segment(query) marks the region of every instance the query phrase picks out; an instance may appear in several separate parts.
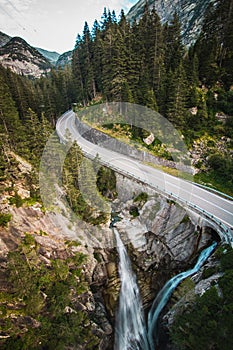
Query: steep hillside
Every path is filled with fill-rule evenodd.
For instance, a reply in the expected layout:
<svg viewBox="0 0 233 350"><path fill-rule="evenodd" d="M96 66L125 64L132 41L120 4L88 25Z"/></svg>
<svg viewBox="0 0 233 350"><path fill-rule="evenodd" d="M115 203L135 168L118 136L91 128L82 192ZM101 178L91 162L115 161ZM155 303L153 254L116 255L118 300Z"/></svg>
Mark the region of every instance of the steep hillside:
<svg viewBox="0 0 233 350"><path fill-rule="evenodd" d="M179 18L182 25L182 34L184 43L188 45L194 42L197 38L201 31L204 17L207 9L210 3L215 3L215 0L195 0L166 0L168 1L160 0L147 0L150 11L154 6L163 23L170 21L174 13L177 12ZM136 20L140 19L144 11L146 0L139 0L130 10L126 17L131 21Z"/></svg>
<svg viewBox="0 0 233 350"><path fill-rule="evenodd" d="M51 64L55 65L60 55L59 53L50 51L44 49L38 48L36 46L36 50L38 50Z"/></svg>
<svg viewBox="0 0 233 350"><path fill-rule="evenodd" d="M73 51L70 51L66 52L60 55L59 58L58 58L56 63L56 67L63 67L68 64L71 64L72 56Z"/></svg>
<svg viewBox="0 0 233 350"><path fill-rule="evenodd" d="M0 31L0 47L4 46L9 40L10 42L11 37L4 33Z"/></svg>
<svg viewBox="0 0 233 350"><path fill-rule="evenodd" d="M29 45L26 41L19 37L14 37L9 41L2 47L0 49L0 62L4 67L9 68L16 73L22 75L34 77L38 77L45 73L49 71L51 67L51 65L47 59L43 56L36 49Z"/></svg>

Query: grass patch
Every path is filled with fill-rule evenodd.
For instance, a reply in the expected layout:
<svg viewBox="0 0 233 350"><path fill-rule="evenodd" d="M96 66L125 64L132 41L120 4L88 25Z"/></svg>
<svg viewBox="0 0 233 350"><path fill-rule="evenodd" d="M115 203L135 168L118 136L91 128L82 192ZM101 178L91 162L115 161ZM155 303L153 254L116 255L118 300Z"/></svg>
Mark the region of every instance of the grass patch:
<svg viewBox="0 0 233 350"><path fill-rule="evenodd" d="M214 173L214 171L206 172L201 172L195 175L193 175L180 171L180 170L147 162L144 162L144 164L169 174L176 177L199 184L207 186L213 189L221 192L233 197L233 187L231 182L227 181L225 181L225 178L219 176Z"/></svg>
<svg viewBox="0 0 233 350"><path fill-rule="evenodd" d="M218 176L213 172L215 171L213 171L206 173L202 172L195 175L194 178L194 182L204 185L224 193L233 197L233 187L231 182L225 181L225 178L223 177Z"/></svg>
<svg viewBox="0 0 233 350"><path fill-rule="evenodd" d="M185 180L192 181L194 181L194 176L191 174L183 172L177 169L164 166L155 164L150 162L144 162L142 163L148 166L152 167L156 169L164 172L173 176L181 178Z"/></svg>
<svg viewBox="0 0 233 350"><path fill-rule="evenodd" d="M145 130L141 130L141 128L132 127L132 128L127 124L116 123L112 123L101 125L96 123L92 123L88 120L85 117L82 121L89 126L103 133L124 143L140 151L143 151L154 156L169 160L172 160L172 156L170 152L169 152L167 148L168 146L163 144L157 139L154 140L153 143L147 146L143 140L143 136L148 136L148 132ZM135 131L136 128L141 136L137 135L138 136L134 135Z"/></svg>

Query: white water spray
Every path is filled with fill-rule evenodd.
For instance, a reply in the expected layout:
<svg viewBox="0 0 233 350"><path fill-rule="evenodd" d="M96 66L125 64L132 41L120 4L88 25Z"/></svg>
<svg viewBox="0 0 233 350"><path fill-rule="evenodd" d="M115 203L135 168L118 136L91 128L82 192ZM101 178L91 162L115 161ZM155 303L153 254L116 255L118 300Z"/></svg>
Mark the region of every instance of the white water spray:
<svg viewBox="0 0 233 350"><path fill-rule="evenodd" d="M117 230L114 227L114 229L119 257L119 273L121 281L121 287L119 299L119 307L116 319L116 330L114 350L153 350L156 348L157 338L157 324L160 313L167 303L172 293L179 283L189 276L197 272L212 253L218 243L215 242L209 247L202 251L194 267L171 278L164 286L155 299L148 315L148 332L147 332L142 305L136 280L135 274L133 273L129 257Z"/></svg>
<svg viewBox="0 0 233 350"><path fill-rule="evenodd" d="M114 229L119 257L119 273L121 281L121 287L119 299L119 306L116 321L116 332L114 350L150 350L147 337L146 325L141 301L138 287L136 282L136 278L131 266L131 263L126 250L117 230Z"/></svg>
<svg viewBox="0 0 233 350"><path fill-rule="evenodd" d="M155 349L154 340L155 338L157 341L157 323L160 313L167 303L170 297L174 290L178 285L178 284L186 278L196 273L212 253L214 250L217 244L215 241L213 244L202 251L194 267L175 276L168 281L161 290L158 294L153 303L148 316L148 336L151 349Z"/></svg>

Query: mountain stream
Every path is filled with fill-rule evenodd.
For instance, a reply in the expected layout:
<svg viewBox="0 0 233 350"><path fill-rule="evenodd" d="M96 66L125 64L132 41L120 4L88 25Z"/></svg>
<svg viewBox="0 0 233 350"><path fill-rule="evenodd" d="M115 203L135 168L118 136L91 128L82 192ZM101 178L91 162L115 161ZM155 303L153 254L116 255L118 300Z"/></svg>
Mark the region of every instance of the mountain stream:
<svg viewBox="0 0 233 350"><path fill-rule="evenodd" d="M116 319L116 326L114 350L152 350L156 349L158 336L157 333L157 324L160 313L167 303L171 295L180 282L198 271L214 250L217 244L216 242L202 251L194 267L171 278L164 286L158 294L153 303L148 315L148 325L146 325L140 294L135 275L132 269L130 260L126 249L116 228L113 228L116 240L118 255L119 253L119 274L121 282L121 286L119 298L119 304Z"/></svg>

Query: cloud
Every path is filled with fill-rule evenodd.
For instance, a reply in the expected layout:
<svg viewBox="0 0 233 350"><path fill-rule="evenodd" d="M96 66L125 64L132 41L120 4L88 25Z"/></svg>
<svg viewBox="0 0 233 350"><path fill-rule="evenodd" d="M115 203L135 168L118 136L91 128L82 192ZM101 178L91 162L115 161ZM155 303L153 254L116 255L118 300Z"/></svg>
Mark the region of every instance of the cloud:
<svg viewBox="0 0 233 350"><path fill-rule="evenodd" d="M37 0L0 0L0 4L1 4L7 8L8 10L19 13L22 15L23 15L23 11L29 10L27 9Z"/></svg>
<svg viewBox="0 0 233 350"><path fill-rule="evenodd" d="M68 51L74 47L76 37L78 33L82 34L85 20L91 28L96 18L99 22L103 13L104 7L111 10L115 10L118 17L122 8L127 13L129 9L137 0L58 0L0 0L0 30L12 36L21 36L32 45L50 50L55 50L61 52Z"/></svg>

